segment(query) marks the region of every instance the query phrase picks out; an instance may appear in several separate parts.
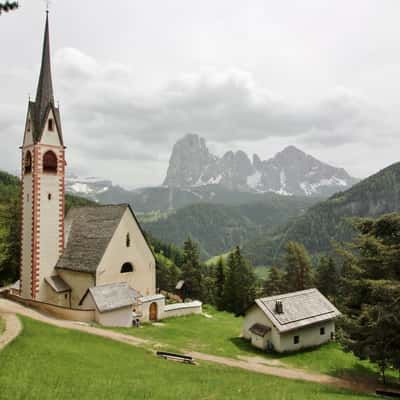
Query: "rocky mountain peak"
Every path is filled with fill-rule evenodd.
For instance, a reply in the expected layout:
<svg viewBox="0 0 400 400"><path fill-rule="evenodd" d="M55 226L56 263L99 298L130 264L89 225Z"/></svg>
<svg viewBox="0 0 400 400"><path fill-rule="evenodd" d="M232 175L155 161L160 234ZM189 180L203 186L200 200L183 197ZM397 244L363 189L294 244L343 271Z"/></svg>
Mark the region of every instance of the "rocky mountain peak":
<svg viewBox="0 0 400 400"><path fill-rule="evenodd" d="M164 185L173 187L186 188L197 186L213 185L218 184L230 189L243 191L272 192L285 195L327 196L347 188L354 184L357 180L349 175L344 169L331 166L318 160L292 145L285 148L270 159L262 161L258 155L254 153L252 162L244 151L240 150L234 152L229 150L221 157L217 157L209 152L204 139L194 134L188 134L174 144Z"/></svg>

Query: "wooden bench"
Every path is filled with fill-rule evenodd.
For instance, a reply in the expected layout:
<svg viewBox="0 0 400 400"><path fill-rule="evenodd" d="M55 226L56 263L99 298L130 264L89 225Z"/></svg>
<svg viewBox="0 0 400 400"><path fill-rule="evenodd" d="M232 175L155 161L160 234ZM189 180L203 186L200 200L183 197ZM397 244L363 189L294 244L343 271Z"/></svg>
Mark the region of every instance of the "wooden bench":
<svg viewBox="0 0 400 400"><path fill-rule="evenodd" d="M195 363L192 357L190 356L183 355L169 352L157 351L156 355L159 357L166 359L185 363L194 365Z"/></svg>

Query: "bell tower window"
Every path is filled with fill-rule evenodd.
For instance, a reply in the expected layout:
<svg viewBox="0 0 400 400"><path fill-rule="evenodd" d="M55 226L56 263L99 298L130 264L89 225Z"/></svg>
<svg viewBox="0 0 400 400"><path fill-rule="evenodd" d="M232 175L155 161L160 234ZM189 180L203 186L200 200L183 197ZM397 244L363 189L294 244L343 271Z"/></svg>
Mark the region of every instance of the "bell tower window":
<svg viewBox="0 0 400 400"><path fill-rule="evenodd" d="M130 247L131 243L130 235L131 234L127 233L126 238L126 247Z"/></svg>
<svg viewBox="0 0 400 400"><path fill-rule="evenodd" d="M48 121L48 129L49 131L53 131L54 129L54 124L53 119L50 118Z"/></svg>
<svg viewBox="0 0 400 400"><path fill-rule="evenodd" d="M28 150L25 156L25 160L24 165L25 174L31 173L32 169L32 158L30 150L29 152Z"/></svg>
<svg viewBox="0 0 400 400"><path fill-rule="evenodd" d="M31 122L30 117L27 122L27 131L30 132L31 128Z"/></svg>
<svg viewBox="0 0 400 400"><path fill-rule="evenodd" d="M43 171L46 173L57 173L57 156L52 151L48 151L44 154L43 159Z"/></svg>

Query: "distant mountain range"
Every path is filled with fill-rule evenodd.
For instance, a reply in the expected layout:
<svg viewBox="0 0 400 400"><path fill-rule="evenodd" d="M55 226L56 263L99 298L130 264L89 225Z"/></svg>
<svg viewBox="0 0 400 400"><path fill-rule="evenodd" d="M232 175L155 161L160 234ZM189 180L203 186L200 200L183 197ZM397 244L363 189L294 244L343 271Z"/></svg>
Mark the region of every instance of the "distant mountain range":
<svg viewBox="0 0 400 400"><path fill-rule="evenodd" d="M178 141L173 148L166 177L162 185L177 188L192 188L209 185L219 185L231 190L246 191L262 193L271 192L284 195L327 197L339 191L346 190L359 180L352 177L342 168L336 168L320 161L293 146L289 146L269 160L262 161L255 153L252 160L242 151L233 152L228 150L221 158L210 153L204 139L194 134L188 134Z"/></svg>
<svg viewBox="0 0 400 400"><path fill-rule="evenodd" d="M185 136L174 145L165 179L162 186L127 190L107 180L91 177L85 178L73 176L66 177L66 191L102 203L130 203L137 212L165 211L199 203L218 203L228 205L236 205L252 202L262 202L270 199L271 195L298 196L325 198L338 191L345 190L358 181L343 169L330 166L310 156L293 146L289 146L269 160L263 161L255 154L251 160L243 151L234 152L230 151L220 158L210 153L203 138L192 134Z"/></svg>

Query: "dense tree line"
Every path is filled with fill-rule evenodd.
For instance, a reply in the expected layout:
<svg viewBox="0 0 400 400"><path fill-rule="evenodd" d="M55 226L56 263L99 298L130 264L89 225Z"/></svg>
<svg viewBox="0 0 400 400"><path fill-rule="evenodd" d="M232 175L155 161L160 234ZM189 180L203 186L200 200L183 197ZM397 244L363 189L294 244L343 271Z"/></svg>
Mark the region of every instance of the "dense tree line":
<svg viewBox="0 0 400 400"><path fill-rule="evenodd" d="M227 252L236 246L253 239L260 234L287 222L289 218L298 216L315 201L315 199L293 198L278 198L273 196L261 202L231 206L219 204L194 204L179 209L165 217L150 221L144 220L143 224L146 230L159 239L182 247L184 242L189 236L198 243L201 259L205 260L213 256Z"/></svg>
<svg viewBox="0 0 400 400"><path fill-rule="evenodd" d="M172 262L172 260L160 255L157 256L157 285L160 290L175 291L175 286L178 281L182 279L185 283L185 297L192 299L197 299L207 303L215 305L219 310L224 310L239 314L243 312L254 300L256 296L257 280L252 267L242 255L239 247L237 247L229 254L226 263L221 257L215 265L208 265L201 263L199 253L198 245L189 237L184 244L182 255L178 259L181 264L177 265Z"/></svg>

